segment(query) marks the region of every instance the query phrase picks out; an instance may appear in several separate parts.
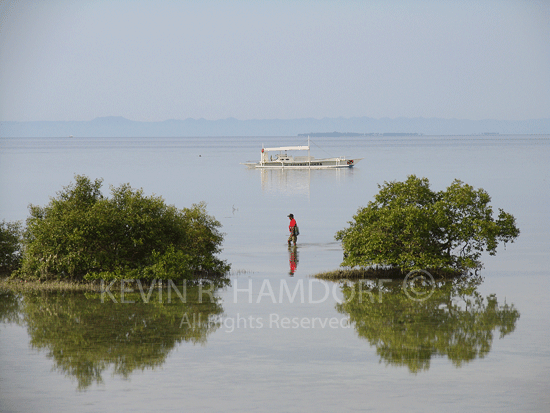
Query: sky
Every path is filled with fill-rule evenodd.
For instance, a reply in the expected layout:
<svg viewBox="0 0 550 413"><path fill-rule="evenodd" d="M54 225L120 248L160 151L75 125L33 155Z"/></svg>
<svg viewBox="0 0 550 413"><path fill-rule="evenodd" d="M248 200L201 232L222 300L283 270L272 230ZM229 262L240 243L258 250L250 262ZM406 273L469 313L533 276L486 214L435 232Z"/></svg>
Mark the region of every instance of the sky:
<svg viewBox="0 0 550 413"><path fill-rule="evenodd" d="M369 0L265 1L225 0L221 1L119 0L0 0L0 121L85 121L104 116L121 116L134 121L162 121L170 119L277 119L354 117L389 118L406 117L515 120L550 118L550 1L540 0L435 0Z"/></svg>

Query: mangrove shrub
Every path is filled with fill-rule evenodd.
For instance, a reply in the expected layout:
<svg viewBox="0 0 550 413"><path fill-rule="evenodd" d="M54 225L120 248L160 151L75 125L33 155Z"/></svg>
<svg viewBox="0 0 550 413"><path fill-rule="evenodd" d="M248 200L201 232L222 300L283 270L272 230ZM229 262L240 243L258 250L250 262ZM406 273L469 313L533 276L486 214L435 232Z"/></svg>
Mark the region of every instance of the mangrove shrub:
<svg viewBox="0 0 550 413"><path fill-rule="evenodd" d="M336 233L336 239L341 241L344 249L344 259L341 266L361 267L380 266L399 268L403 271L429 268L462 272L482 267L480 260L481 254L485 251L494 256L499 243L513 242L518 236L520 232L512 215L500 209L495 220L490 204L491 198L484 189L477 189L456 179L446 190L435 192L431 190L428 179L412 175L404 182L385 182L373 201L369 202L367 206L359 209L349 227Z"/></svg>
<svg viewBox="0 0 550 413"><path fill-rule="evenodd" d="M20 243L21 231L21 224L18 222L7 222L3 220L0 224L0 276L10 274L19 267L21 258L21 247Z"/></svg>
<svg viewBox="0 0 550 413"><path fill-rule="evenodd" d="M80 280L133 278L138 279L188 279L206 276L221 276L229 270L229 265L215 256L220 252L223 236L219 229L222 225L206 213L205 203L194 205L190 208L179 209L172 205L167 205L160 196L145 196L142 190L132 189L128 183L111 189L111 197L105 197L101 192L102 180L76 175L75 183L66 187L44 207L31 205L23 239L24 251L21 268L17 274L23 278Z"/></svg>

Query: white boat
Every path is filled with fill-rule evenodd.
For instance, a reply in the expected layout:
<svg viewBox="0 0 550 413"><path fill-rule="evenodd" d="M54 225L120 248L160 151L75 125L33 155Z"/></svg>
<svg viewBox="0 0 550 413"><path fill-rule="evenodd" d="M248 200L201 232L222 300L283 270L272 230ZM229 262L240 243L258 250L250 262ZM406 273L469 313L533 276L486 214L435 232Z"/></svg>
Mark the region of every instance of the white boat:
<svg viewBox="0 0 550 413"><path fill-rule="evenodd" d="M281 169L323 169L346 168L351 168L363 158L357 158L349 159L345 157L340 157L317 159L310 155L310 142L308 137L308 146L292 146L268 148L262 148L261 153L260 162L247 162L242 164L250 168ZM309 151L307 156L292 156L287 153L290 151L305 151ZM269 155L274 152L278 152L275 154Z"/></svg>

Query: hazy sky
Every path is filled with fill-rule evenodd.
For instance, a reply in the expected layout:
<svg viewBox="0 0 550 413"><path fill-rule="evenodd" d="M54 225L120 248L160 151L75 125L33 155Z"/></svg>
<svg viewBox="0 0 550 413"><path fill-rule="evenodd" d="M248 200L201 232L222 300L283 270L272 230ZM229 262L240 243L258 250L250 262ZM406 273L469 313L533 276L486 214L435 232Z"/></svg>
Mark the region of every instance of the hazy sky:
<svg viewBox="0 0 550 413"><path fill-rule="evenodd" d="M312 117L409 117L516 120L550 117L550 1L539 0L453 1L436 0L294 1L222 1L104 0L60 1L0 0L0 121L55 120L89 120L102 116L119 116L142 121L194 118L281 119Z"/></svg>

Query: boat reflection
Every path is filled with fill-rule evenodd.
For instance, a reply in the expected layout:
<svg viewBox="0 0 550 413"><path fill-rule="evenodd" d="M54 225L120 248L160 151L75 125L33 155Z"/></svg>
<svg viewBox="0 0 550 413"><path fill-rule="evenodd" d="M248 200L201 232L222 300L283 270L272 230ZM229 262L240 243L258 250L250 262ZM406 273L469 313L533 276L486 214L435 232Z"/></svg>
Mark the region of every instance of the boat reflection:
<svg viewBox="0 0 550 413"><path fill-rule="evenodd" d="M320 170L310 169L257 169L248 171L251 173L260 173L262 191L266 193L289 195L303 195L310 196L310 191L311 183L317 179L321 179L325 184L327 180L339 180L354 173L353 167L343 169Z"/></svg>
<svg viewBox="0 0 550 413"><path fill-rule="evenodd" d="M431 297L423 301L412 301L403 291L401 282L388 283L379 288L377 284L368 285L360 281L342 286L343 302L335 307L341 313L349 315L351 323L359 336L375 346L378 356L388 365L408 367L410 372L415 373L429 369L432 357L446 357L457 367L476 359L484 357L490 352L493 340L494 331L497 329L501 338L513 332L520 314L513 304L499 304L495 294L484 297L476 291L479 280L466 279L452 282L439 282Z"/></svg>

